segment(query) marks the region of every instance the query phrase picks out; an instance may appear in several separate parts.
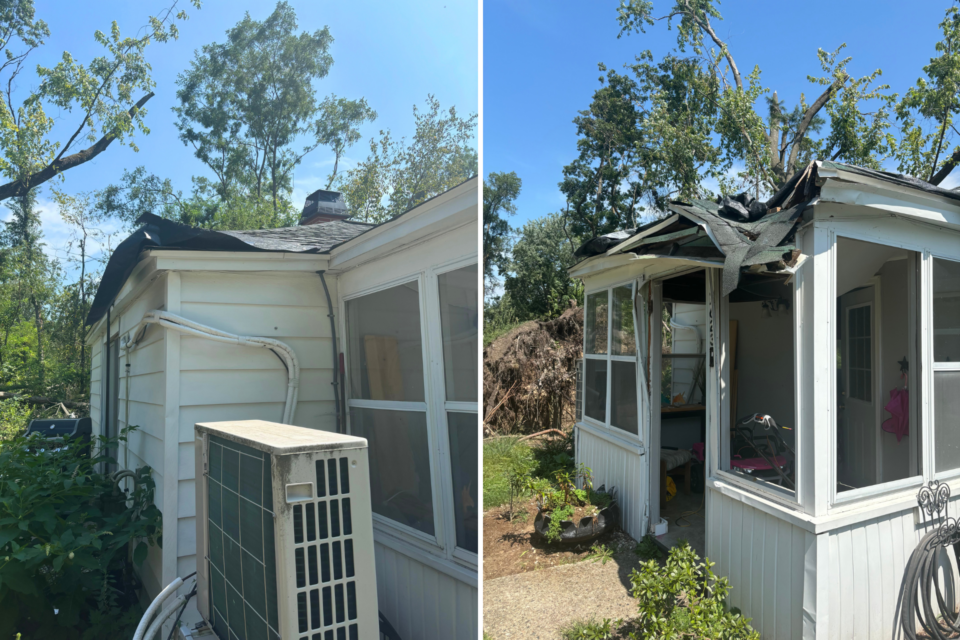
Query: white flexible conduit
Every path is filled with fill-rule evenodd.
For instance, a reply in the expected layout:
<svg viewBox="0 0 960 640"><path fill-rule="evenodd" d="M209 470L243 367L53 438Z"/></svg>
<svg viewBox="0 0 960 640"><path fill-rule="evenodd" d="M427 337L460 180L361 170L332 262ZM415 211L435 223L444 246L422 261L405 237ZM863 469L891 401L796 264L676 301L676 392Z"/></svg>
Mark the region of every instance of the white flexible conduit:
<svg viewBox="0 0 960 640"><path fill-rule="evenodd" d="M178 577L165 588L158 595L149 606L143 616L133 637L133 640L144 640L150 622L154 615L160 608L165 600L175 593L180 586L184 583L183 579ZM169 610L177 608L172 606L163 611L169 616ZM157 620L166 620L161 612L161 617ZM176 599L182 602L181 598Z"/></svg>
<svg viewBox="0 0 960 640"><path fill-rule="evenodd" d="M269 349L281 359L287 371L288 381L282 424L291 424L294 418L298 397L300 369L298 360L293 350L285 343L269 338L235 335L187 319L169 312L157 310L145 313L142 320L133 331L125 336L122 342L122 348L129 350L136 348L143 336L147 324L155 324L179 333L221 342L243 346Z"/></svg>

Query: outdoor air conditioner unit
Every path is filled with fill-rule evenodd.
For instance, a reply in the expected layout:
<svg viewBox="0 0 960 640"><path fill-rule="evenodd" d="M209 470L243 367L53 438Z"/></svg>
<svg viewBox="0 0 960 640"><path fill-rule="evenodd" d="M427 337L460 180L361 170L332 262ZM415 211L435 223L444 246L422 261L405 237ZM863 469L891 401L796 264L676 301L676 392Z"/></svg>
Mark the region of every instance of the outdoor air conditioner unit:
<svg viewBox="0 0 960 640"><path fill-rule="evenodd" d="M353 640L377 638L379 631L367 442L363 438L261 421L235 421L196 424L197 558L197 607L220 640Z"/></svg>

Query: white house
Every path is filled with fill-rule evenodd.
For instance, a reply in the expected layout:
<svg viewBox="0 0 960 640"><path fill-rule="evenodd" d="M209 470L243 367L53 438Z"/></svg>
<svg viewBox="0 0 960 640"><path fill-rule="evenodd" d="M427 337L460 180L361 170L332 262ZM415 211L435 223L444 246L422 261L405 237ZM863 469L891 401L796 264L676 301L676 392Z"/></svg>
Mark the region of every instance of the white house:
<svg viewBox="0 0 960 640"><path fill-rule="evenodd" d="M812 163L761 208L706 201L674 202L671 216L641 228L594 239L578 250L583 260L569 270L585 284L585 334L582 417L576 427L577 462L592 467L596 483L618 488L624 529L638 539L659 525L661 440L669 438L682 449L705 443L705 553L734 587L728 603L741 609L764 638L891 638L898 632L905 606L899 599L906 563L926 529L917 502L918 489L935 479L948 484L956 496L960 481L960 194L907 177L830 162ZM702 412L706 428L665 432L663 424L671 411ZM700 390L683 359L702 362ZM661 344L670 323L674 345ZM662 374L672 365L672 380Z"/></svg>
<svg viewBox="0 0 960 640"><path fill-rule="evenodd" d="M299 226L273 230L230 232L198 230L145 214L142 227L116 249L107 267L90 315L91 417L102 433L115 434L129 424L139 427L117 454L121 468L151 467L157 485L156 502L163 512L163 548L153 547L140 572L148 598L178 576L186 576L196 569L194 425L201 422L258 419L362 436L369 442L379 609L403 639L476 639L478 632L478 229L478 179L473 178L379 226L351 222L335 192L316 192L308 200ZM198 620L193 606L184 619Z"/></svg>

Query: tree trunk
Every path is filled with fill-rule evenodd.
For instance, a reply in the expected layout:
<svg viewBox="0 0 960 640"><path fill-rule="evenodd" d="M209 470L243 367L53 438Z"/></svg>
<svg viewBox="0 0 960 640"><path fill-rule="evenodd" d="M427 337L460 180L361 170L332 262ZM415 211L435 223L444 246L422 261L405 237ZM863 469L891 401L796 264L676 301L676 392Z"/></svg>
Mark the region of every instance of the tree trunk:
<svg viewBox="0 0 960 640"><path fill-rule="evenodd" d="M35 324L37 335L37 349L38 371L38 378L39 388L43 390L44 384L43 351L43 343L42 334L43 330L42 307L38 302L35 296L31 296L31 301L34 308Z"/></svg>

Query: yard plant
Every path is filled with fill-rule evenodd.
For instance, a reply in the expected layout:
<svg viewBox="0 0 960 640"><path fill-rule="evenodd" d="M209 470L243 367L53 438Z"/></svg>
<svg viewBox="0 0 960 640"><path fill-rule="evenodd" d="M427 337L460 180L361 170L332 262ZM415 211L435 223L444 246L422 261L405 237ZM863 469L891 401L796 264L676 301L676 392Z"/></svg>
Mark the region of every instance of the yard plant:
<svg viewBox="0 0 960 640"><path fill-rule="evenodd" d="M555 484L543 478L532 479L528 487L535 497L540 513L550 513L550 522L544 537L550 542L560 542L563 521L572 520L578 513L582 516L596 515L601 510L611 505L613 500L609 493L593 490L592 470L582 463L572 471L560 470L555 472ZM577 488L578 482L583 488Z"/></svg>
<svg viewBox="0 0 960 640"><path fill-rule="evenodd" d="M150 545L160 545L161 513L153 503L154 483L148 466L134 472L129 492L124 492L112 476L100 470L109 460L105 453L125 442L131 429L124 430L118 438L94 440L88 453L79 441L66 440L62 446L50 448L50 441L19 435L5 441L0 453L0 638L10 638L21 632L23 640L52 638L60 640L131 637L142 612L135 597L139 584L132 569L145 561Z"/></svg>
<svg viewBox="0 0 960 640"><path fill-rule="evenodd" d="M638 630L632 633L631 638L657 639L708 638L719 640L759 640L759 634L749 626L750 620L742 616L737 609L727 609L726 599L731 590L730 582L724 577L717 577L711 570L712 564L706 559L701 560L686 542L670 550L665 566L653 559L631 573L632 595L638 599L638 616L634 622Z"/></svg>

